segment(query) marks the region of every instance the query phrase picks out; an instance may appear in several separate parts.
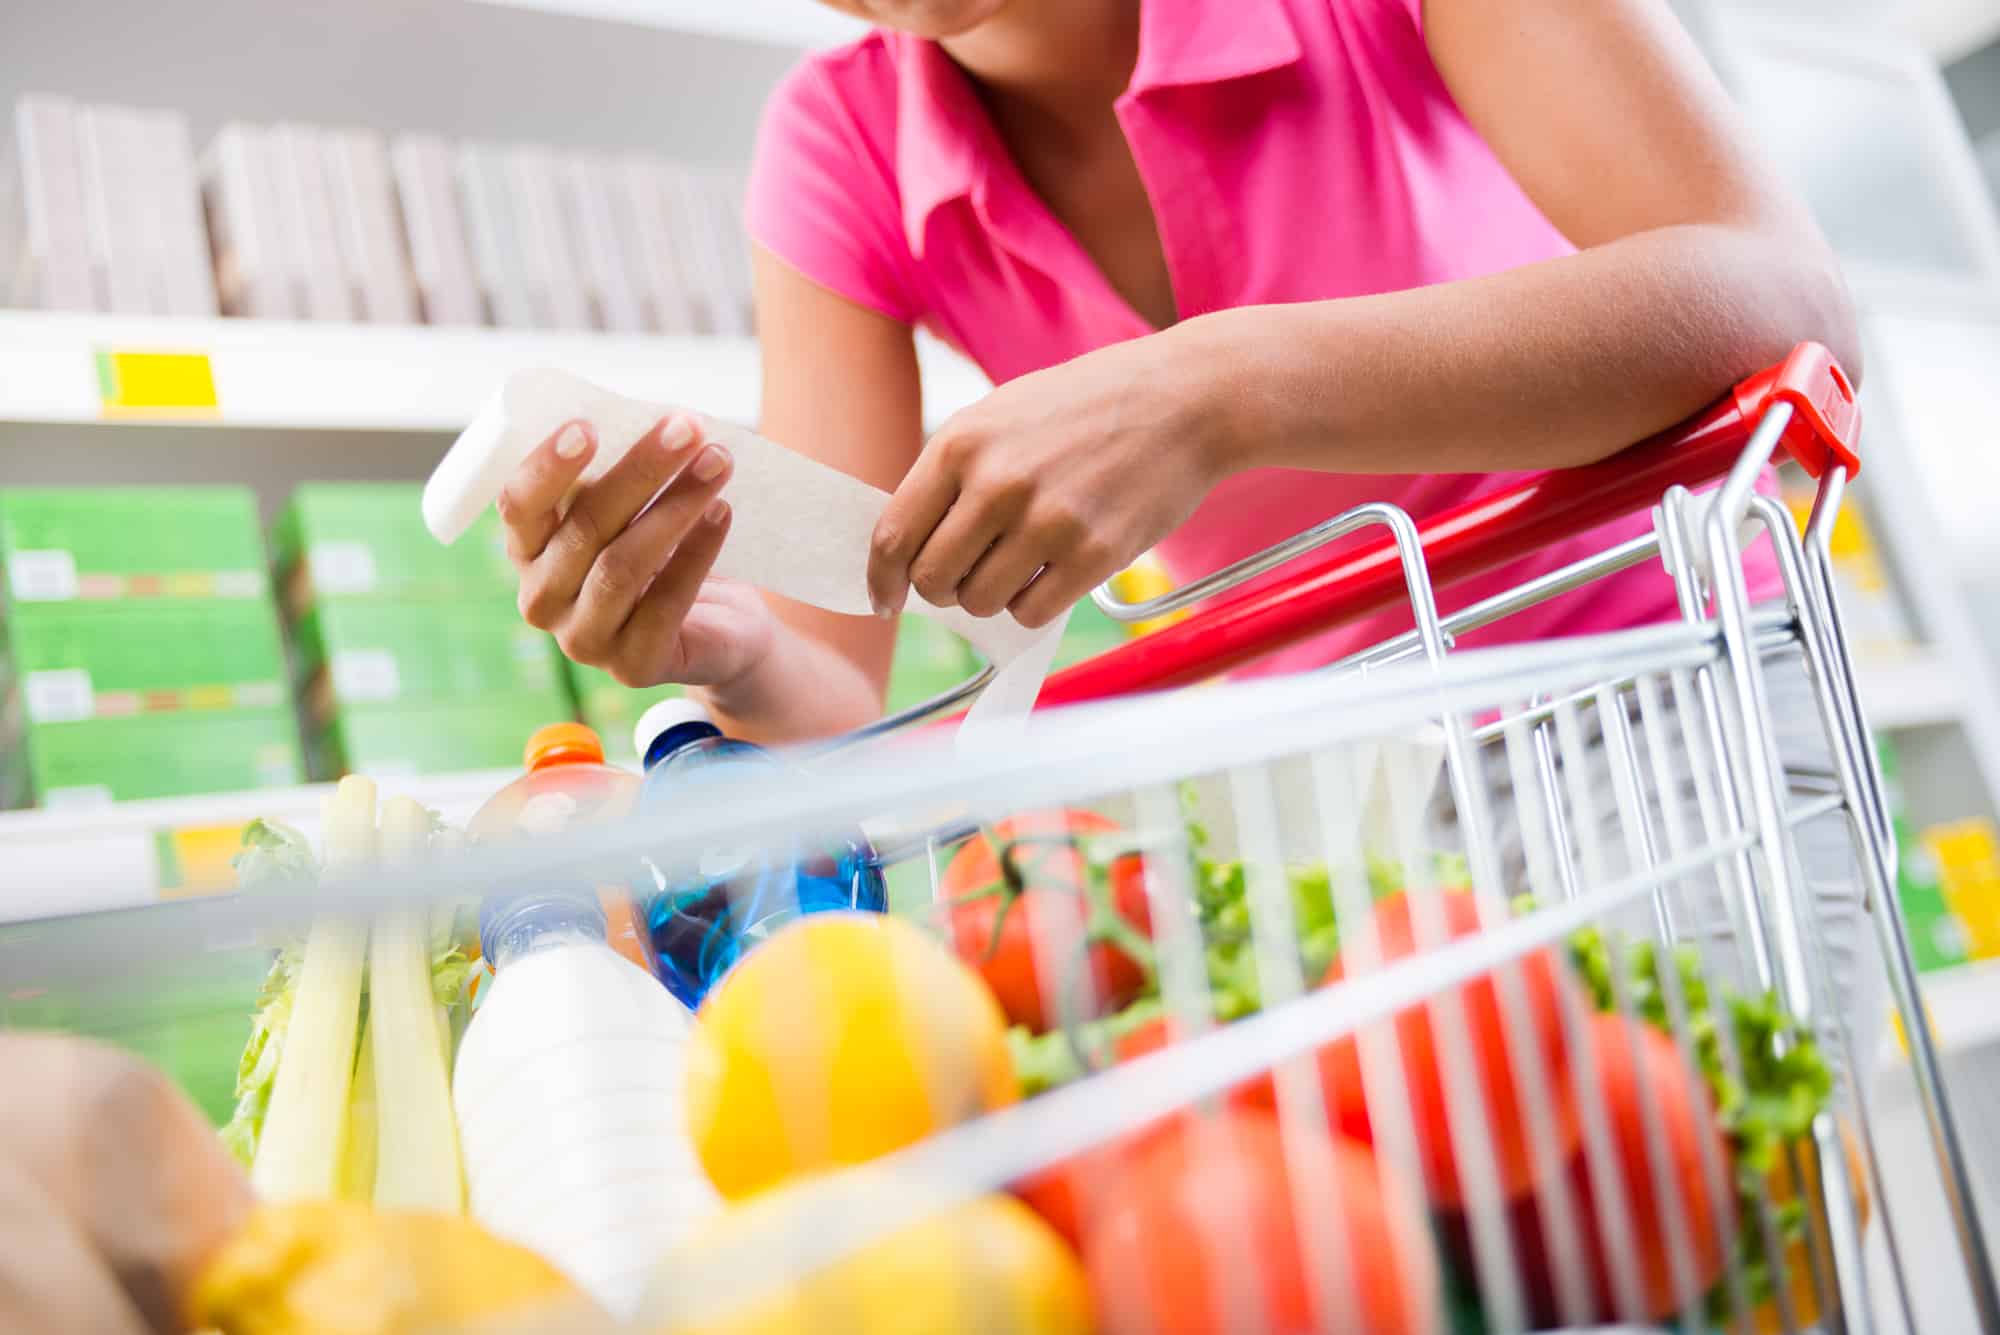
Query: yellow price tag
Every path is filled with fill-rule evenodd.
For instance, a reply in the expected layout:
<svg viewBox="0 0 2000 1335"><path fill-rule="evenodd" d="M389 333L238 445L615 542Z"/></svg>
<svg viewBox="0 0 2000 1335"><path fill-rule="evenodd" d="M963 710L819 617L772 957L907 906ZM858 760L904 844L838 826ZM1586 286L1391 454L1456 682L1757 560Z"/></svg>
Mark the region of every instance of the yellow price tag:
<svg viewBox="0 0 2000 1335"><path fill-rule="evenodd" d="M210 417L217 415L219 404L209 357L202 353L98 350L96 360L102 408L106 417L159 416Z"/></svg>
<svg viewBox="0 0 2000 1335"><path fill-rule="evenodd" d="M237 881L231 862L241 845L243 825L166 828L156 832L155 840L159 875L159 892L163 899L185 898L234 891Z"/></svg>

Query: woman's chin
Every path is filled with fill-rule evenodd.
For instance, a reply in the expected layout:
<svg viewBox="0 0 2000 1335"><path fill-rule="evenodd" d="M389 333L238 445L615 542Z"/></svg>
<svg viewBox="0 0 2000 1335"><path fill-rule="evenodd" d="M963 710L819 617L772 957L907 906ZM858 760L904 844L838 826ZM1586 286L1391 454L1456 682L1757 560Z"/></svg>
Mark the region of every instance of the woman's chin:
<svg viewBox="0 0 2000 1335"><path fill-rule="evenodd" d="M1008 0L821 0L831 7L881 26L928 39L941 39L963 35L984 23L1004 7Z"/></svg>

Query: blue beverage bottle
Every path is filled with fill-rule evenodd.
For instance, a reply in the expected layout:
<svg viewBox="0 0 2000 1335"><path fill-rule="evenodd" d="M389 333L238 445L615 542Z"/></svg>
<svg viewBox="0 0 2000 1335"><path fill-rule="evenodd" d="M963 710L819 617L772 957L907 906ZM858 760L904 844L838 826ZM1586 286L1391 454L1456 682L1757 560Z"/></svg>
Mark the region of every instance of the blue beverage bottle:
<svg viewBox="0 0 2000 1335"><path fill-rule="evenodd" d="M831 910L885 910L887 889L873 849L859 832L837 842L704 852L694 872L669 874L650 864L652 884L637 887L663 983L691 1008L742 953L800 915ZM645 712L635 728L635 745L647 772L638 808L656 819L672 820L675 796L717 778L740 783L747 771L781 772L778 760L756 745L724 736L697 702L683 698L660 701Z"/></svg>

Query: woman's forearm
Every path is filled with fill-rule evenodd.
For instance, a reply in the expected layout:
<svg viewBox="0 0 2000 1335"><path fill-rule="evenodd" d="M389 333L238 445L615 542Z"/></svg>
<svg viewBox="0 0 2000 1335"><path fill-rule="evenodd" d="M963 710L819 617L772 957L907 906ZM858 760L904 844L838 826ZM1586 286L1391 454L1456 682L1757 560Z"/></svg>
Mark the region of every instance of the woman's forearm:
<svg viewBox="0 0 2000 1335"><path fill-rule="evenodd" d="M821 738L848 731L880 716L880 691L853 659L819 638L781 621L770 651L743 677L724 686L699 688L694 692L727 735L765 745L783 745Z"/></svg>
<svg viewBox="0 0 2000 1335"><path fill-rule="evenodd" d="M1601 458L1700 409L1741 378L1779 360L1801 339L1824 341L1852 372L1859 356L1851 308L1831 260L1763 232L1718 224L1660 228L1548 262L1470 280L1359 298L1238 309L1202 316L1168 332L1191 374L1210 377L1219 411L1220 471L1280 466L1358 473L1471 473L1575 466Z"/></svg>

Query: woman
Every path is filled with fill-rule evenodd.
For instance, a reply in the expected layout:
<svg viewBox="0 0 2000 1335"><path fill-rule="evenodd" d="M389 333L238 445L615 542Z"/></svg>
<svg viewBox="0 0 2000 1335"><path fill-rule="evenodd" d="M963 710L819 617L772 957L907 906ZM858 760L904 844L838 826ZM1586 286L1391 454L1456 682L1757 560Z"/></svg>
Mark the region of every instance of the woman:
<svg viewBox="0 0 2000 1335"><path fill-rule="evenodd" d="M573 423L536 450L501 499L525 617L625 682L693 685L730 733L777 742L849 729L880 712L899 610L912 587L933 602L1043 625L1149 547L1184 576L1207 571L1362 501L1387 498L1420 516L1503 484L1508 473L1590 463L1680 418L1809 337L1856 366L1854 322L1832 256L1810 220L1746 143L1725 95L1660 0L833 0L881 26L859 43L807 59L769 104L748 195L765 383L765 432L895 493L876 532L868 585L883 620L844 617L705 579L728 524L726 454L677 415L563 512L558 505L594 448L588 428ZM1603 629L1672 616L1671 590L1643 568L1510 620L1516 638ZM967 352L1000 386L924 440L911 328L923 323ZM1643 516L1451 592L1453 606L1642 528ZM1386 630L1379 621L1325 635L1274 659L1276 669L1324 662ZM1752 594L1775 591L1773 571L1758 564Z"/></svg>

